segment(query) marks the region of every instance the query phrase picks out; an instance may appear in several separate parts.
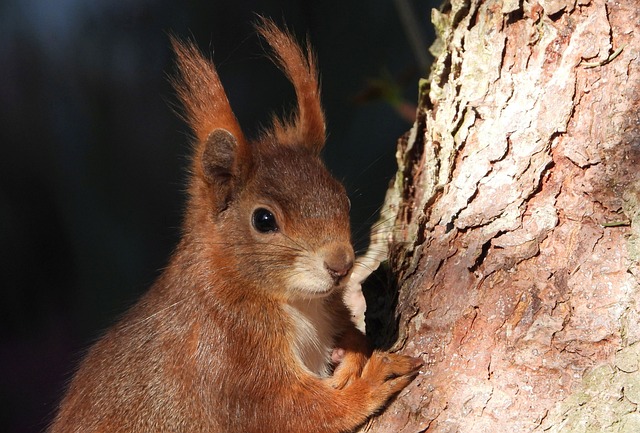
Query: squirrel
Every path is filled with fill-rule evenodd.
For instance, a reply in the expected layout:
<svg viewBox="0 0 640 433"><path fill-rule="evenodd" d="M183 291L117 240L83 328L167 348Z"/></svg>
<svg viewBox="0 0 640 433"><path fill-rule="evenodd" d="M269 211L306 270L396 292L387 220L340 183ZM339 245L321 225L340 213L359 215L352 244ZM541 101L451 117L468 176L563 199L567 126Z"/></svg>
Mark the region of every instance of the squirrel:
<svg viewBox="0 0 640 433"><path fill-rule="evenodd" d="M320 100L316 60L308 42L303 49L288 32L264 17L255 27L272 49L274 60L294 86L298 105L289 121L274 118L272 127L252 142L245 137L231 108L213 63L204 57L193 43L170 38L178 63L178 76L173 81L195 141L181 240L162 274L143 297L90 349L73 378L50 427L49 433L96 432L162 432L333 433L353 431L382 409L387 402L413 380L422 364L417 358L370 349L363 333L356 329L342 296L354 266L355 254L350 240L349 203L344 187L330 175L319 156L325 142L325 122Z"/></svg>

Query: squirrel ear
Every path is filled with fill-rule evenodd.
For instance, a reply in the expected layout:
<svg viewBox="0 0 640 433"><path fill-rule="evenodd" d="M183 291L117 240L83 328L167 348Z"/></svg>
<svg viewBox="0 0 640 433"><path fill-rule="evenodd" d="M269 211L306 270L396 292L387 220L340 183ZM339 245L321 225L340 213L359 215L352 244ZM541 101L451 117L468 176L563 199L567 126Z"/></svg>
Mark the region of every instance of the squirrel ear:
<svg viewBox="0 0 640 433"><path fill-rule="evenodd" d="M238 142L235 136L228 131L223 129L215 129L207 138L203 144L200 156L200 167L202 170L202 175L204 179L214 191L214 202L219 212L225 209L232 197L237 182L241 177L241 167L239 167Z"/></svg>
<svg viewBox="0 0 640 433"><path fill-rule="evenodd" d="M178 76L171 80L184 107L184 117L193 131L196 139L194 163L194 175L204 180L214 190L214 201L219 212L226 208L233 193L233 188L240 185L250 171L252 158L250 148L229 103L228 99L213 63L204 57L193 43L180 41L172 37L171 42L175 51L178 68Z"/></svg>

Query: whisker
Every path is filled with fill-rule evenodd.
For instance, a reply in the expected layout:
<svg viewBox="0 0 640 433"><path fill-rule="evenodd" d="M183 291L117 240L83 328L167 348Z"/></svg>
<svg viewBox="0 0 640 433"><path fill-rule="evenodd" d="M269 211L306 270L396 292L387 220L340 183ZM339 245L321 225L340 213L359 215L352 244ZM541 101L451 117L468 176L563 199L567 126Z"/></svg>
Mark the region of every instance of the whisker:
<svg viewBox="0 0 640 433"><path fill-rule="evenodd" d="M307 251L309 250L296 241L291 237L281 232L281 233L284 237L292 242L300 248L300 251Z"/></svg>

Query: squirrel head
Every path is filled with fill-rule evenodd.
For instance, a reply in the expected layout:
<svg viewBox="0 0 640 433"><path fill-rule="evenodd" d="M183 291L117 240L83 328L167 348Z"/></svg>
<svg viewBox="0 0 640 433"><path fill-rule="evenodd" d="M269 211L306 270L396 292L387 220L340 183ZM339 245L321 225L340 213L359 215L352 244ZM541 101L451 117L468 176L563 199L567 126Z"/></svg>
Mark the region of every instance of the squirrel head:
<svg viewBox="0 0 640 433"><path fill-rule="evenodd" d="M276 296L307 299L326 296L347 283L354 261L354 253L350 242L349 201L343 186L330 175L319 156L325 142L325 122L319 96L318 78L313 54L308 43L304 51L288 32L280 30L272 21L263 18L257 26L258 31L272 48L274 61L282 69L294 86L297 100L297 109L289 121L274 118L272 127L254 141L247 140L232 110L213 64L203 56L193 44L172 41L176 53L180 77L174 84L185 109L185 116L195 136L195 143L189 201L185 223L185 236L190 236L207 258L212 272L225 272L253 287L259 287Z"/></svg>

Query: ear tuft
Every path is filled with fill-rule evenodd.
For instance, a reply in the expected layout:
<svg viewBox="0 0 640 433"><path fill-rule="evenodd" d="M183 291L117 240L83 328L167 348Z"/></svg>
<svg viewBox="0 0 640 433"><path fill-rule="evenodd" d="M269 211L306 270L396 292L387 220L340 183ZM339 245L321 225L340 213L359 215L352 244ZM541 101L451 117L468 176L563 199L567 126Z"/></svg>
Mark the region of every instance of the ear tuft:
<svg viewBox="0 0 640 433"><path fill-rule="evenodd" d="M179 75L173 80L173 84L184 107L185 118L195 135L196 140L194 152L194 179L200 179L210 186L214 195L213 200L219 212L226 208L233 195L233 188L238 188L251 170L252 158L250 149L238 122L232 110L213 63L203 56L192 42L182 42L172 37L171 42L176 54Z"/></svg>
<svg viewBox="0 0 640 433"><path fill-rule="evenodd" d="M231 132L242 145L246 141L238 122L232 110L223 87L213 63L204 57L192 42L182 42L171 36L171 42L176 55L179 74L172 82L184 107L186 120L196 136L198 142L203 142L211 132L218 128L223 128Z"/></svg>
<svg viewBox="0 0 640 433"><path fill-rule="evenodd" d="M291 122L285 122L275 119L273 125L273 134L278 142L292 146L304 146L316 153L320 152L325 142L325 121L320 99L320 92L315 57L308 42L305 51L298 45L289 33L278 28L273 21L262 17L256 27L261 36L268 42L273 52L273 60L284 72L294 86L298 104L298 109Z"/></svg>

